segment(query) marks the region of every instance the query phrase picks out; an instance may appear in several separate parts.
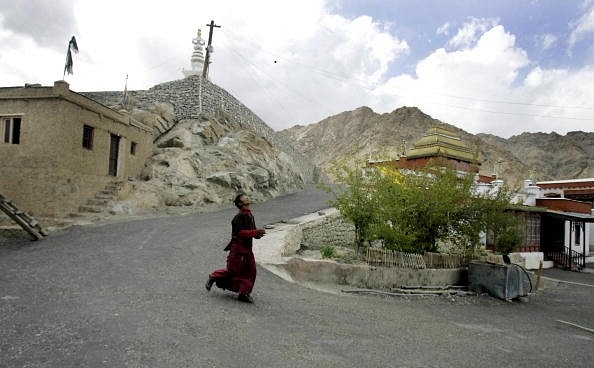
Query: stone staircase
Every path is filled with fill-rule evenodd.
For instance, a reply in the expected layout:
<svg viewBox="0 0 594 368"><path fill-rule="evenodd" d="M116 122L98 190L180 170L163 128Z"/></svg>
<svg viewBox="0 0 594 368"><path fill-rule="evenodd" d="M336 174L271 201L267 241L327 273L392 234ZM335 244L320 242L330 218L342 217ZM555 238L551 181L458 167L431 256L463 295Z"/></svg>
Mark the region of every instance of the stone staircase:
<svg viewBox="0 0 594 368"><path fill-rule="evenodd" d="M107 213L110 202L116 201L118 197L118 193L122 190L124 183L123 181L112 181L102 190L96 194L93 198L89 199L86 204L79 206L78 213L71 214L71 217L82 217L86 215L97 215Z"/></svg>

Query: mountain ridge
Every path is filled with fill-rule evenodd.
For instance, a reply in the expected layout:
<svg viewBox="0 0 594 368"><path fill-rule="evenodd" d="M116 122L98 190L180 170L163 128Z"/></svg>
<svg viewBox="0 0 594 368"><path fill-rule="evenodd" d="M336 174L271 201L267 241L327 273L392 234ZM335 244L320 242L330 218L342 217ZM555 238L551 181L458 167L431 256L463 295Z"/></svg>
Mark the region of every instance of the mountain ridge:
<svg viewBox="0 0 594 368"><path fill-rule="evenodd" d="M388 113L378 114L366 105L353 110L343 112L305 126L299 125L277 132L294 142L294 147L329 174L335 161L343 159L362 161L370 159L390 159L411 149L429 128L436 126L442 126L458 134L463 141L477 150L479 159L482 163L480 172L487 175L495 174L511 185L518 186L524 179L541 180L555 180L594 177L594 133L578 131L570 132L563 136L557 133L525 132L507 139L486 133L471 134L455 126L429 116L416 107L400 107Z"/></svg>

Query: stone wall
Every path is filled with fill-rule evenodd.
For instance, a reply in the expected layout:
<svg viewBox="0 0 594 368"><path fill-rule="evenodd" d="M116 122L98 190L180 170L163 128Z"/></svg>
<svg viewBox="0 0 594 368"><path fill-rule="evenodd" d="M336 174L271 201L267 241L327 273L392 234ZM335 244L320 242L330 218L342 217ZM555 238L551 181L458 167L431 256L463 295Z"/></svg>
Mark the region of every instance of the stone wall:
<svg viewBox="0 0 594 368"><path fill-rule="evenodd" d="M299 225L301 232L300 247L304 249L311 249L318 250L326 246L341 247L348 247L355 246L355 230L354 225L345 220L336 209L326 210L326 215L322 217Z"/></svg>
<svg viewBox="0 0 594 368"><path fill-rule="evenodd" d="M339 263L333 260L305 258L296 255L298 248L319 249L326 245L341 247L352 245L355 240L354 227L341 218L339 212L334 207L318 213L314 213L297 218L281 224L270 230L264 238L254 244L254 251L258 263L279 276L289 280L309 285L332 285L342 287L365 288L390 291L404 285L412 286L425 285L439 286L462 285L466 283L466 272L462 269L417 269L394 267L379 267L362 264Z"/></svg>
<svg viewBox="0 0 594 368"><path fill-rule="evenodd" d="M137 107L141 109L148 109L150 105L156 102L164 102L171 103L174 107L174 113L179 121L186 119L197 119L202 115L209 115L222 121L230 119L246 129L250 130L267 140L277 149L288 154L301 169L306 182L316 182L320 172L311 161L295 150L288 139L278 134L259 117L227 91L200 76L196 75L182 79L159 84L147 90L129 91L131 98L137 102ZM115 92L87 92L81 93L105 105L112 106L122 102L124 92Z"/></svg>
<svg viewBox="0 0 594 368"><path fill-rule="evenodd" d="M464 268L448 269L418 269L379 267L374 267L362 264L346 264L328 260L310 260L293 257L283 264L274 266L274 268L283 270L293 281L308 284L314 283L323 285L332 284L342 287L346 286L354 288L360 288L390 291L403 286L418 286L422 285L435 286L467 285L467 272Z"/></svg>

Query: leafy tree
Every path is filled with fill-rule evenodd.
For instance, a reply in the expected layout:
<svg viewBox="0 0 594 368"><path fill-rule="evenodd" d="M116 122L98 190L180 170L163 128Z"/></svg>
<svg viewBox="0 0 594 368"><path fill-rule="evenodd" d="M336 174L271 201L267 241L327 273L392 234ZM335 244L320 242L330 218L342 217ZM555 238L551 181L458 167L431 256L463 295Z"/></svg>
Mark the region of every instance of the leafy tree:
<svg viewBox="0 0 594 368"><path fill-rule="evenodd" d="M334 169L334 175L340 184L335 190L326 188L334 192L334 200L331 201L331 205L337 208L345 219L355 226L357 253L359 253L365 239L368 238L369 229L374 222L377 214L373 188L371 188L369 179L364 176L362 171L344 163L336 163ZM358 164L354 167L361 167Z"/></svg>
<svg viewBox="0 0 594 368"><path fill-rule="evenodd" d="M444 239L453 232L452 225L461 215L462 206L470 195L468 179L458 177L457 172L452 169L441 170L428 168L400 175L399 180L393 180L394 175L380 175L376 177L377 181L378 194L381 198L381 209L384 214L383 218L387 219L394 233L393 238L404 243L398 244L388 244L388 248L404 250L413 250L420 253L427 251L437 251L438 239Z"/></svg>
<svg viewBox="0 0 594 368"><path fill-rule="evenodd" d="M514 214L511 212L504 212L499 214L491 224L488 229L494 234L495 246L495 250L503 255L507 255L517 249L524 242L524 233L522 230L525 224L525 219L522 215Z"/></svg>
<svg viewBox="0 0 594 368"><path fill-rule="evenodd" d="M383 197L379 202L394 232L399 233L392 238L414 242L401 244L395 248L413 249L418 252L437 251L439 241L445 241L464 251L471 251L479 244L480 234L489 228L496 226L502 227L505 220L507 225L512 223L513 217L504 211L510 206L511 191L505 188L485 193L477 193L473 174L462 174L454 168L431 162L425 169L408 172L396 181L385 175L378 176L378 193Z"/></svg>
<svg viewBox="0 0 594 368"><path fill-rule="evenodd" d="M438 250L439 241L445 241L465 252L472 252L479 243L481 234L488 229L502 236L497 240L502 244L516 238L513 230L518 229L517 220L510 213L505 211L510 206L511 190L504 188L486 193L477 193L473 174L461 175L455 168L434 163L424 169L404 172L395 168L383 167L369 171L364 177L360 171L343 166L339 177L344 185L343 190L335 194L333 205L339 209L345 218L354 224L357 232L358 246L362 245L364 240L379 241L388 249L419 253Z"/></svg>

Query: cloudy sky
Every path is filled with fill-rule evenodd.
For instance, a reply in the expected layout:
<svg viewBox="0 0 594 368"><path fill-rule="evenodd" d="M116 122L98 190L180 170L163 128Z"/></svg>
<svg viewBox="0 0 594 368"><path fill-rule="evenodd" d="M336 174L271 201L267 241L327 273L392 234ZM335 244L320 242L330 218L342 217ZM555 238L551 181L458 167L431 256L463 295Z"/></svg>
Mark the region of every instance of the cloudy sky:
<svg viewBox="0 0 594 368"><path fill-rule="evenodd" d="M128 76L128 89L147 89L159 83L183 78L182 69L189 69L194 37L200 27L204 40L208 38L210 20L222 27L214 29L212 61L209 76L211 81L230 92L276 130L318 122L326 117L367 105L378 113L390 112L402 106L416 106L432 117L457 126L471 133L491 133L505 138L525 132L545 132L594 131L594 0L286 0L197 0L139 1L129 0L0 0L0 86L16 86L32 83L50 84L63 78L67 46L71 36L76 36L80 52L74 55L74 73L65 77L74 92L123 90Z"/></svg>

